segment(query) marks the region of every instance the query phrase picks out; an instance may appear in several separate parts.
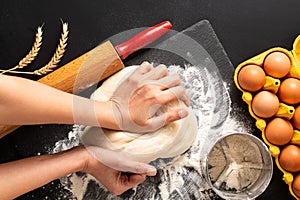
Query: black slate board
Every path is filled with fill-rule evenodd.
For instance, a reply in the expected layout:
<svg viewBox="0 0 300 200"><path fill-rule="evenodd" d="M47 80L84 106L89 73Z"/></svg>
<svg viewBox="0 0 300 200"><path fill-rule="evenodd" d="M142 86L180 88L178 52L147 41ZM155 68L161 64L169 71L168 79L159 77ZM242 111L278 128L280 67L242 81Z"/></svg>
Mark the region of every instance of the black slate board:
<svg viewBox="0 0 300 200"><path fill-rule="evenodd" d="M223 100L222 95L225 89L222 82L226 82L230 89L231 98L240 102L240 97L233 83L233 75L234 69L215 33L208 20L203 20L195 24L180 32L172 30L166 35L154 44L150 45L146 48L133 54L126 60L125 65L127 66L139 64L146 60L155 64L176 65L183 66L189 64L193 66L202 67L207 69L213 74L219 77L220 81L214 84L219 86L221 90L216 92L220 93L220 98L217 98L219 107L215 107L215 113L219 113L220 110L224 110L228 114L229 108L227 103L219 102ZM142 184L138 186L136 191L130 190L121 195L121 199L138 199L154 197L156 199L161 199L157 185L163 181L169 181L164 171L158 169L158 175L154 177L150 177ZM199 177L196 170L190 168L187 174L182 174L185 183L183 188L179 188L178 193L171 190L169 198L174 199L196 199L200 196L195 192L200 190L194 177ZM83 199L119 199L116 197L112 197L109 193L104 191L92 180L88 185ZM141 28L120 33L108 39L115 45L124 41L143 29ZM215 120L213 124L212 130L220 130L225 120L227 115L215 116ZM222 199L211 191L202 189L200 193L202 198L205 196L211 199ZM81 95L88 97L95 88L91 88L90 90ZM210 133L215 135L215 132Z"/></svg>

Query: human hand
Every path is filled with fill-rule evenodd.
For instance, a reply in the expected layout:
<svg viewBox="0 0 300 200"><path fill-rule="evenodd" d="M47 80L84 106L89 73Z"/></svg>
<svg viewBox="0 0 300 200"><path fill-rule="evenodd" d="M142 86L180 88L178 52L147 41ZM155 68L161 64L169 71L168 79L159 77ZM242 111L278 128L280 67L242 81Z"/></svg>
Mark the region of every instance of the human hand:
<svg viewBox="0 0 300 200"><path fill-rule="evenodd" d="M181 108L176 108L168 111L162 114L158 114L157 111L163 106L176 99L181 99L188 107L190 102L187 94L178 75L176 74L169 74L165 65L160 65L154 68L149 62L144 62L127 78L123 81L113 94L111 98L112 107L115 120L120 129L135 132L149 132L154 131L169 123L187 116L188 112Z"/></svg>
<svg viewBox="0 0 300 200"><path fill-rule="evenodd" d="M92 175L98 180L111 192L117 195L119 195L131 188L141 183L145 180L146 176L156 176L156 170L153 166L143 163L134 161L127 159L125 155L98 147L92 146L86 147L89 154L88 158L85 164L83 171Z"/></svg>

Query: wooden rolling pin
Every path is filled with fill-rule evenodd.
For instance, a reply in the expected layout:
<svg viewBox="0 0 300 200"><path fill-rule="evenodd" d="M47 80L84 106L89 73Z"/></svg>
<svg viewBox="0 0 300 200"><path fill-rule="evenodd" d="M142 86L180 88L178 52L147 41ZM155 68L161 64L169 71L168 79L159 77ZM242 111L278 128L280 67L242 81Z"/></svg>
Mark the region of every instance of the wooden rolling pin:
<svg viewBox="0 0 300 200"><path fill-rule="evenodd" d="M122 60L132 53L151 43L160 37L173 27L169 21L165 21L143 31L124 43L115 47L108 41L98 46L86 53L49 74L38 80L38 82L45 84L66 92L76 94L82 91L124 68ZM21 126L4 125L0 125L0 138L1 138L15 130Z"/></svg>

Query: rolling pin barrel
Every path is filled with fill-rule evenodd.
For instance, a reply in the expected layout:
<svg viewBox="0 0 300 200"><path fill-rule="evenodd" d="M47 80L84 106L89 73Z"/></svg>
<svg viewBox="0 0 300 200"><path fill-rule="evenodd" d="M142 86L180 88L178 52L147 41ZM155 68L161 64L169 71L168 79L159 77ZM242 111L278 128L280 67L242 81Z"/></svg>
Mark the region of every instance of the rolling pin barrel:
<svg viewBox="0 0 300 200"><path fill-rule="evenodd" d="M124 68L124 65L111 43L108 41L95 48L67 64L44 77L37 81L66 92L77 94L111 75L120 70Z"/></svg>

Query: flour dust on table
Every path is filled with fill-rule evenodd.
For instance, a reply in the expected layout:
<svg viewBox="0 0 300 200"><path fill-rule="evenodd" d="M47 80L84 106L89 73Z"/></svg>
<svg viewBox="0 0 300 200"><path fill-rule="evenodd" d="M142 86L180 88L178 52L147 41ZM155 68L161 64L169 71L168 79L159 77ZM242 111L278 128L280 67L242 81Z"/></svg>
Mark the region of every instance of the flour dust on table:
<svg viewBox="0 0 300 200"><path fill-rule="evenodd" d="M204 67L185 65L184 67L176 66L168 66L169 71L177 73L181 78L184 86L190 96L192 109L197 118L198 128L198 133L190 149L178 156L172 158L160 159L151 162L157 169L157 175L154 177L148 177L143 183L119 196L116 196L107 191L101 184L90 175L83 173L74 173L60 179L62 186L73 194L71 198L80 200L95 199L193 199L220 199L209 186L205 180L201 166L201 161L207 152L206 152L217 139L225 134L226 130L231 130L241 132L249 132L247 122L243 120L239 114L239 110L236 110L232 105L229 93L230 83L223 81L218 74L210 71ZM83 131L85 127L80 125L74 125L72 131L70 131L67 138L56 143L51 152L54 153L69 149L80 144L80 135Z"/></svg>

